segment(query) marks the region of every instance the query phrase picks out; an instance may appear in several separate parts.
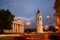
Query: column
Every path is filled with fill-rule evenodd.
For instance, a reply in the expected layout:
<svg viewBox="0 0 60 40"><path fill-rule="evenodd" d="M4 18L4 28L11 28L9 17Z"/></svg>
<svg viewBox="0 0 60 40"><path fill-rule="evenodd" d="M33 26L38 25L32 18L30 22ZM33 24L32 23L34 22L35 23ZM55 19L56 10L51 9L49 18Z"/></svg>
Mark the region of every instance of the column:
<svg viewBox="0 0 60 40"><path fill-rule="evenodd" d="M18 23L16 27L17 27L17 34L18 32Z"/></svg>
<svg viewBox="0 0 60 40"><path fill-rule="evenodd" d="M20 24L18 24L18 33L21 33L19 32L20 30Z"/></svg>
<svg viewBox="0 0 60 40"><path fill-rule="evenodd" d="M15 26L13 22L12 29L12 33L14 33L14 26Z"/></svg>
<svg viewBox="0 0 60 40"><path fill-rule="evenodd" d="M16 22L15 31L16 29L15 33L17 33L17 24Z"/></svg>
<svg viewBox="0 0 60 40"><path fill-rule="evenodd" d="M14 28L14 33L16 33L16 23L13 25L15 25Z"/></svg>

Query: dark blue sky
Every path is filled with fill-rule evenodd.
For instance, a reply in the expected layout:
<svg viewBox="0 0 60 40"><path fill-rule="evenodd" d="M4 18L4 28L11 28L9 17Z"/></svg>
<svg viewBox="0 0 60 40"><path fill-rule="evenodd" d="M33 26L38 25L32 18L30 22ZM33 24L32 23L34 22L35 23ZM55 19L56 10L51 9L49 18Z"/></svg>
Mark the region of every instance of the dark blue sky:
<svg viewBox="0 0 60 40"><path fill-rule="evenodd" d="M35 20L36 13L38 9L39 9L42 14L43 18L44 21L46 17L49 13L53 16L53 15L55 11L53 7L54 7L55 0L0 0L0 9L8 9L12 12L11 13L15 15L15 18L20 18L24 20L24 21L29 20Z"/></svg>

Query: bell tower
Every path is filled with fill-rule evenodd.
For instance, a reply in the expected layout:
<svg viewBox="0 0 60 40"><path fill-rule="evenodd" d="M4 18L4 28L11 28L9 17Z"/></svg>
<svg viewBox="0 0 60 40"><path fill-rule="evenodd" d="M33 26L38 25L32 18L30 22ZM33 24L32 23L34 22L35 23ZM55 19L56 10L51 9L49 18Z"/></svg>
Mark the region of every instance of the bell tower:
<svg viewBox="0 0 60 40"><path fill-rule="evenodd" d="M42 22L42 15L40 11L39 12L39 8L36 14L36 25L37 31L35 32L39 33L43 33L43 29Z"/></svg>

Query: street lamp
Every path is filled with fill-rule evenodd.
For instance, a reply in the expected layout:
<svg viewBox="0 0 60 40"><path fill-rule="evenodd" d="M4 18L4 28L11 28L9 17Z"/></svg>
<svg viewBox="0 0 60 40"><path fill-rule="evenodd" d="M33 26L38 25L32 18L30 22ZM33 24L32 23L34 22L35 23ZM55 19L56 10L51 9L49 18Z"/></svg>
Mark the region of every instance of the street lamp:
<svg viewBox="0 0 60 40"><path fill-rule="evenodd" d="M28 30L31 24L31 22L30 21L26 21L26 25L28 28ZM28 31L29 33L29 30Z"/></svg>
<svg viewBox="0 0 60 40"><path fill-rule="evenodd" d="M58 28L60 27L56 26L55 28L57 33L58 32Z"/></svg>
<svg viewBox="0 0 60 40"><path fill-rule="evenodd" d="M46 16L48 17L46 18L50 19L50 22L49 22L51 26L52 18L51 20L51 15L50 14Z"/></svg>
<svg viewBox="0 0 60 40"><path fill-rule="evenodd" d="M26 26L30 26L31 22L30 21L26 21Z"/></svg>
<svg viewBox="0 0 60 40"><path fill-rule="evenodd" d="M45 25L45 31L48 31L48 25Z"/></svg>
<svg viewBox="0 0 60 40"><path fill-rule="evenodd" d="M50 15L47 15L47 18L50 18Z"/></svg>

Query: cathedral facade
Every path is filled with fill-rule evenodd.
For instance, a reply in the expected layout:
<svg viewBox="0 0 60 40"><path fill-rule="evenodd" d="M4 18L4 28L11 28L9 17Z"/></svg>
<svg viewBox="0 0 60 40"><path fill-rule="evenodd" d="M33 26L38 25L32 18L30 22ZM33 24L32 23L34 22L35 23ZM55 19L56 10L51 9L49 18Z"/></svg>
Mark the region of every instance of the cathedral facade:
<svg viewBox="0 0 60 40"><path fill-rule="evenodd" d="M24 33L24 21L20 19L16 19L13 21L12 28L11 30L4 30L5 33Z"/></svg>

